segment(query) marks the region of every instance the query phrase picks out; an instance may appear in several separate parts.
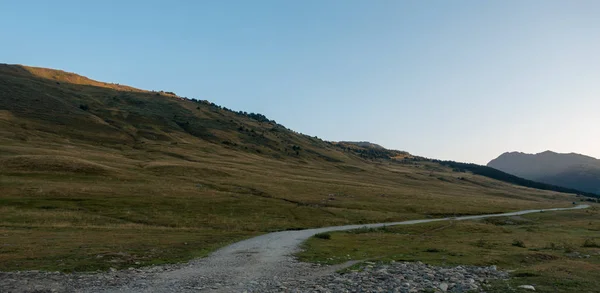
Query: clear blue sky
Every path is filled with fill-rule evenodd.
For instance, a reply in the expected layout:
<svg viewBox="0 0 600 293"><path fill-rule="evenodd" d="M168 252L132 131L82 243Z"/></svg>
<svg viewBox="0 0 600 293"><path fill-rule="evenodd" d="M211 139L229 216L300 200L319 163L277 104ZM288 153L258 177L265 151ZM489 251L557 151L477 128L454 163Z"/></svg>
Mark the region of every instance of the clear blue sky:
<svg viewBox="0 0 600 293"><path fill-rule="evenodd" d="M98 80L125 84L145 89L173 91L182 96L209 100L232 109L261 113L294 130L328 140L366 140L427 157L484 163L506 151L540 152L548 149L560 152L580 152L600 158L600 1L554 0L442 1L359 0L244 1L18 1L0 0L0 62L55 68L78 73Z"/></svg>

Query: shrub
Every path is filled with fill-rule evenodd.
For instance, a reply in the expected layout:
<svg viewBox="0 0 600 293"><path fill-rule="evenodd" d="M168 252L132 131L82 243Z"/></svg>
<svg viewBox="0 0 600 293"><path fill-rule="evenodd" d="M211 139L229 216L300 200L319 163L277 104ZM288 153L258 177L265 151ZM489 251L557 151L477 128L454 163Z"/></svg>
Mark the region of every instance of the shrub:
<svg viewBox="0 0 600 293"><path fill-rule="evenodd" d="M584 242L583 247L592 248L600 248L600 244L599 244L594 240L590 238L587 238Z"/></svg>
<svg viewBox="0 0 600 293"><path fill-rule="evenodd" d="M393 230L388 229L386 226L383 226L379 228L373 228L363 227L356 229L346 231L346 233L353 234L375 233L393 233Z"/></svg>
<svg viewBox="0 0 600 293"><path fill-rule="evenodd" d="M511 276L516 277L524 278L527 277L534 277L539 276L538 274L530 272L522 272L518 273L515 273Z"/></svg>
<svg viewBox="0 0 600 293"><path fill-rule="evenodd" d="M521 240L519 240L515 239L514 241L513 239L512 246L514 246L524 248L526 247L523 241Z"/></svg>
<svg viewBox="0 0 600 293"><path fill-rule="evenodd" d="M324 233L319 233L314 235L315 239L316 238L327 240L331 239L331 234L326 232L322 232Z"/></svg>
<svg viewBox="0 0 600 293"><path fill-rule="evenodd" d="M546 247L546 249L553 250L559 250L560 248L560 246L553 242L549 243Z"/></svg>
<svg viewBox="0 0 600 293"><path fill-rule="evenodd" d="M493 246L488 241L483 239L478 239L474 244L474 246L482 248L490 248Z"/></svg>
<svg viewBox="0 0 600 293"><path fill-rule="evenodd" d="M563 245L563 249L565 253L571 253L576 251L575 248L575 246L570 243L564 242Z"/></svg>

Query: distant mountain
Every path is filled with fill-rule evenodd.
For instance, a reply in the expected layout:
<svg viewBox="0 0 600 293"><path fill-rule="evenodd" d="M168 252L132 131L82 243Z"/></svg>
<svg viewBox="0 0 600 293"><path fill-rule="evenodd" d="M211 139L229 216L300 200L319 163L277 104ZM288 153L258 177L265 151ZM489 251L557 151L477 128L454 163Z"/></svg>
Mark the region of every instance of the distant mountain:
<svg viewBox="0 0 600 293"><path fill-rule="evenodd" d="M504 172L528 179L541 182L575 189L593 193L600 194L600 160L592 157L574 153L563 154L550 151L546 151L538 154L529 154L518 152L508 152L489 162L487 166L500 170Z"/></svg>

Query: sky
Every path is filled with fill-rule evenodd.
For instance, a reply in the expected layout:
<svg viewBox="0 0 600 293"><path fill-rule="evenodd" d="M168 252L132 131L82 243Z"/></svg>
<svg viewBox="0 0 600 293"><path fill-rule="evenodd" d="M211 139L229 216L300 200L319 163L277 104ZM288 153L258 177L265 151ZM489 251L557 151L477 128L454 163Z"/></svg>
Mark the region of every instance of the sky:
<svg viewBox="0 0 600 293"><path fill-rule="evenodd" d="M508 0L405 1L397 0L314 0L292 1L271 0L167 1L61 1L0 0L0 62L54 68L77 73L100 81L120 83L144 89L172 91L181 96L207 100L231 109L260 113L293 130L330 141L367 141L426 157L484 164L506 151L538 152L547 151L584 153L600 159L600 1Z"/></svg>

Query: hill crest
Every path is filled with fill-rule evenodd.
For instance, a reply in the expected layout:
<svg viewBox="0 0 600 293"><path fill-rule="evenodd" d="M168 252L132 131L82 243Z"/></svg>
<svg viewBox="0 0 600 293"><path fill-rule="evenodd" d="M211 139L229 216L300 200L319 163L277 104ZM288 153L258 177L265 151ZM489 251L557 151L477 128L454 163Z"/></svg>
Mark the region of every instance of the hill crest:
<svg viewBox="0 0 600 293"><path fill-rule="evenodd" d="M521 152L508 152L504 153L497 158L490 161L487 166L492 167L510 174L532 180L581 190L598 194L600 194L600 160L590 156L574 153L559 153L551 151L545 151L535 154L529 154Z"/></svg>
<svg viewBox="0 0 600 293"><path fill-rule="evenodd" d="M383 163L397 166L421 166L426 169L445 170L449 167L437 161L413 156L407 152L387 149L371 142L331 142L290 130L261 114L235 111L204 100L182 98L172 99L162 93L141 90L119 85L97 82L79 75L58 70L12 65L0 65L0 130L6 144L25 142L29 148L68 147L79 144L98 146L120 152L139 152L152 154L151 158L175 159L191 162L200 162L202 157L211 156L251 157L262 160L276 159L279 163L316 165L320 168L331 168L354 172L361 172ZM486 170L473 173L506 182L531 187L562 192L573 192L546 185L535 185ZM38 148L31 152L11 151L15 155L39 154ZM449 169L464 170L480 170L479 165Z"/></svg>
<svg viewBox="0 0 600 293"><path fill-rule="evenodd" d="M28 76L42 78L54 81L59 83L64 82L79 85L86 85L107 88L118 90L127 91L148 92L150 91L143 90L128 86L121 85L116 83L109 83L97 81L81 75L63 70L29 66L14 64L0 64L0 72L8 73L25 77Z"/></svg>
<svg viewBox="0 0 600 293"><path fill-rule="evenodd" d="M59 70L19 65L0 64L0 107L7 110L0 116L35 130L47 133L56 133L62 136L107 144L123 144L135 147L157 141L176 143L212 143L240 151L280 158L289 157L296 159L322 159L333 162L347 161L348 156L366 159L390 159L406 152L387 150L377 145L356 145L332 143L290 130L261 114L235 111L204 100L182 98L171 92L148 91L118 84L96 81L77 74ZM70 125L65 130L56 125ZM174 96L178 99L167 99Z"/></svg>

